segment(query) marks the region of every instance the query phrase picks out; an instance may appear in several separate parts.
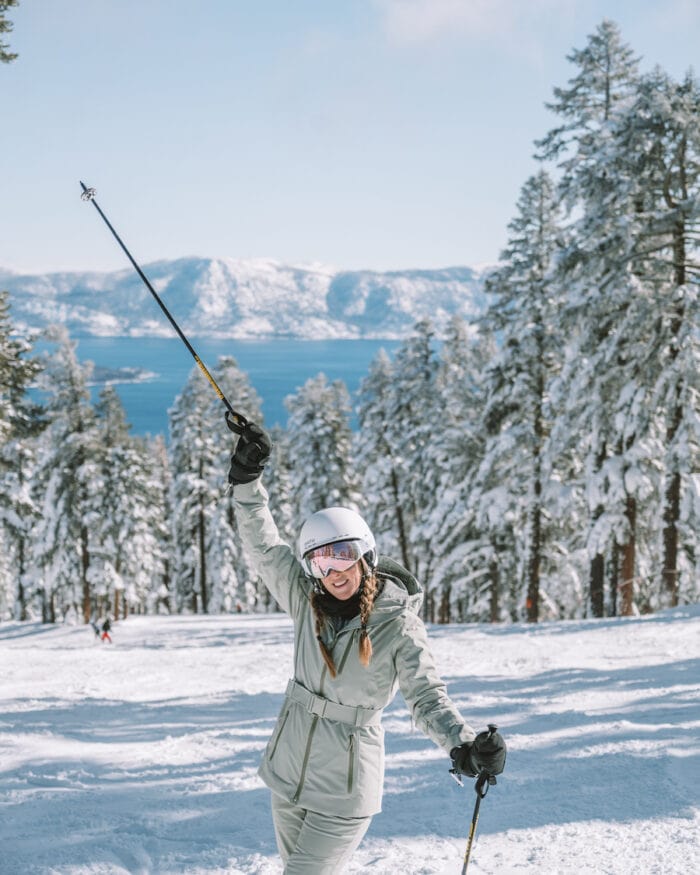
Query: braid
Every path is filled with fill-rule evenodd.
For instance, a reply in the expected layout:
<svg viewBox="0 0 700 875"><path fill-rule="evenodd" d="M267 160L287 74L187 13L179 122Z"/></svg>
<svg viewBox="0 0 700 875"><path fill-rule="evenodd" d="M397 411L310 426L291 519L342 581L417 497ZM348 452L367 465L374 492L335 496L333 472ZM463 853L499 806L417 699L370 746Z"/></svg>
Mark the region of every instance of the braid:
<svg viewBox="0 0 700 875"><path fill-rule="evenodd" d="M367 625L377 592L377 578L374 570L367 570L364 575L360 600L360 613L361 629L359 643L359 655L360 663L365 667L369 666L372 655L372 644L367 631Z"/></svg>
<svg viewBox="0 0 700 875"><path fill-rule="evenodd" d="M322 629L325 624L325 617L322 608L319 594L314 591L311 597L311 604L315 619L316 636L322 656L332 678L337 677L337 670L332 656L321 635Z"/></svg>

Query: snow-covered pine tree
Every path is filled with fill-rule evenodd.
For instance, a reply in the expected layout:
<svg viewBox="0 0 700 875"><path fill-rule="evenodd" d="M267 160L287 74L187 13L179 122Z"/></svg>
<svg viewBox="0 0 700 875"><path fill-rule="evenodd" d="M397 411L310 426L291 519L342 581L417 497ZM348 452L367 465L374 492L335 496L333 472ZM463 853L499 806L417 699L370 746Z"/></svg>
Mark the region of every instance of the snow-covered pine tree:
<svg viewBox="0 0 700 875"><path fill-rule="evenodd" d="M37 378L41 366L39 360L32 356L31 340L15 337L9 311L9 298L7 292L0 292L0 527L4 560L0 575L0 589L5 595L4 614L26 621L30 615L28 572L32 526L37 517L37 509L31 495L30 485L35 465L35 439L44 425L40 406L29 398L28 390Z"/></svg>
<svg viewBox="0 0 700 875"><path fill-rule="evenodd" d="M396 483L392 498L400 509L406 547L404 563L426 585L425 617L434 622L439 598L430 585L432 570L440 554L440 545L434 542L426 525L435 503L436 472L426 453L435 436L442 415L435 390L438 364L433 325L429 319L423 319L416 324L412 333L396 351L394 363L394 379L387 397L385 435L392 461L391 470Z"/></svg>
<svg viewBox="0 0 700 875"><path fill-rule="evenodd" d="M635 92L639 76L638 67L639 61L629 46L623 42L617 23L605 18L591 35L583 49L575 49L566 57L578 70L568 83L568 87L554 87L554 101L545 104L547 108L561 118L562 123L552 129L536 143L539 159L556 162L561 175L558 180L558 191L569 211L579 204L584 191L589 197L594 181L597 185L596 200L612 181L604 165L599 165L601 140L605 138L607 125L617 108L627 103Z"/></svg>
<svg viewBox="0 0 700 875"><path fill-rule="evenodd" d="M33 547L33 560L37 568L42 615L44 622L55 622L59 614L89 622L94 610L91 571L94 543L94 530L98 514L96 498L102 489L99 438L87 383L92 366L79 364L75 352L76 344L70 340L64 327L54 325L47 333L47 339L57 343L55 351L47 357L40 384L47 395L48 427L41 436L37 469L33 484L33 498L40 510Z"/></svg>
<svg viewBox="0 0 700 875"><path fill-rule="evenodd" d="M224 420L224 409L214 394L209 393L204 415L205 430L210 434L217 451L216 457L203 465L203 476L208 480L213 501L210 525L205 538L210 595L209 612L228 612L238 609L255 610L265 601L266 592L242 546L236 526L233 499L227 487L227 474L234 445L234 435L228 429ZM214 371L215 380L231 403L250 421L262 424L261 401L246 375L232 356L220 356Z"/></svg>
<svg viewBox="0 0 700 875"><path fill-rule="evenodd" d="M7 19L5 14L8 8L17 6L20 0L0 0L0 36L11 32L13 28L13 24ZM8 43L0 42L0 63L9 63L13 61L17 58L17 54L7 51L10 47Z"/></svg>
<svg viewBox="0 0 700 875"><path fill-rule="evenodd" d="M329 384L325 375L321 373L306 382L297 392L284 400L289 413L287 428L288 435L287 454L291 479L291 494L296 520L302 521L314 512L326 507L341 506L357 509L361 499L358 489L359 478L351 456L350 399L345 383L338 380Z"/></svg>
<svg viewBox="0 0 700 875"><path fill-rule="evenodd" d="M379 552L395 557L408 568L411 560L403 509L400 498L396 450L388 439L387 432L395 380L394 367L386 351L382 348L371 363L367 375L361 382L358 394L358 413L359 429L353 437L354 447L353 451L360 474L361 509L376 538Z"/></svg>
<svg viewBox="0 0 700 875"><path fill-rule="evenodd" d="M157 461L146 440L129 436L129 427L123 407L115 390L108 386L102 390L96 410L101 450L102 488L98 497L99 513L95 529L99 544L93 564L93 596L97 601L97 614L104 615L111 612L116 619L127 616L129 612L147 612L156 606L165 574L167 534L168 530L164 491L158 481Z"/></svg>
<svg viewBox="0 0 700 875"><path fill-rule="evenodd" d="M460 317L456 316L449 321L440 353L435 383L436 398L441 412L438 428L426 449L426 459L434 472L435 503L424 524L426 535L439 549L431 578L431 585L438 598L437 622L463 621L497 621L501 619L501 585L496 553L487 528L482 530L470 500L475 484L475 475L483 458L485 443L483 416L486 397L484 380L488 365L495 355L495 343L485 330L481 336Z"/></svg>
<svg viewBox="0 0 700 875"><path fill-rule="evenodd" d="M209 388L197 366L191 370L183 389L168 412L170 435L169 453L172 475L171 490L173 536L175 549L173 574L176 610L197 613L209 613L210 582L208 563L208 545L216 503L221 493L221 482L215 483L211 473L221 470L223 444L222 433L211 429L209 419L210 398Z"/></svg>
<svg viewBox="0 0 700 875"><path fill-rule="evenodd" d="M487 289L495 298L484 319L490 332L501 337L501 349L489 369L488 392L484 415L490 436L484 464L494 465L505 479L510 494L507 503L513 513L518 534L517 553L523 560L518 576L525 588L521 597L528 622L537 622L541 615L541 597L552 599L548 592L556 585L546 545L550 537L546 504L548 487L552 477L552 464L546 453L552 413L547 407L548 387L559 366L561 339L556 333L559 300L552 274L553 261L563 245L558 203L553 183L546 172L541 171L524 183L517 205L519 211L509 225L509 241L501 256L503 264L487 277ZM481 477L488 483L495 479L484 468Z"/></svg>
<svg viewBox="0 0 700 875"><path fill-rule="evenodd" d="M159 434L146 441L149 478L147 482L150 497L148 507L162 509L161 516L153 522L157 543L153 553L162 557L162 575L152 580L150 589L149 606L155 613L172 613L175 608L172 591L173 583L174 546L172 542L172 481L167 446L163 435Z"/></svg>
<svg viewBox="0 0 700 875"><path fill-rule="evenodd" d="M636 301L636 379L642 399L639 407L645 411L639 438L649 448L660 431L664 477L662 488L661 546L657 548L643 603L651 608L661 594L661 603L678 605L682 576L686 597L698 596L697 555L699 546L697 530L682 520L681 506L692 506L693 474L698 468L700 436L698 298L700 274L700 84L690 73L679 83L658 68L640 79L635 101L617 116L614 131L619 173L630 180L632 242L626 260L642 287Z"/></svg>
<svg viewBox="0 0 700 875"><path fill-rule="evenodd" d="M617 174L612 130L614 118L633 98L639 81L638 62L614 23L604 19L583 49L568 56L579 70L566 88L554 88L555 101L547 106L564 120L538 143L541 158L556 160L560 175L558 190L573 219L568 251L560 261L562 287L567 290L568 302L560 317L560 335L568 340L568 366L559 382L559 435L582 436L579 452L583 455L589 506L589 591L592 614L602 616L607 563L613 613L620 572L623 577L623 612L630 612L636 548L636 494L626 492L624 481L625 457L633 437L623 437L615 426L615 405L625 384L625 367L630 358L627 351L612 352L611 334L618 339L630 296L631 275L621 254L626 250L629 200L619 187L626 181Z"/></svg>

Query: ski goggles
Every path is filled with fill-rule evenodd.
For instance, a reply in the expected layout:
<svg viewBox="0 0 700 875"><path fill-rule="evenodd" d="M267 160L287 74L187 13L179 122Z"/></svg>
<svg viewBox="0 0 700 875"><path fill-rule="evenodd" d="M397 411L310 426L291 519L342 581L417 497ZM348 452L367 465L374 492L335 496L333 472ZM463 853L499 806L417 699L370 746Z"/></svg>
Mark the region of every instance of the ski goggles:
<svg viewBox="0 0 700 875"><path fill-rule="evenodd" d="M346 571L359 561L368 548L362 540L354 540L350 541L342 541L323 545L308 552L304 557L304 562L307 569L315 578L323 579L332 571Z"/></svg>

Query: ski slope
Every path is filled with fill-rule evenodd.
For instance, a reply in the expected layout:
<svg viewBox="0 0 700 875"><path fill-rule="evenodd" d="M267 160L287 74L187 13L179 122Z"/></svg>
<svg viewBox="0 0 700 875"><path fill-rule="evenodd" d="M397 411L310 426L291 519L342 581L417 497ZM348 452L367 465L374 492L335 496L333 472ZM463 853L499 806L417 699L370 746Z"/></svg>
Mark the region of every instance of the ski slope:
<svg viewBox="0 0 700 875"><path fill-rule="evenodd" d="M0 623L0 873L98 875L125 873L279 873L267 791L256 776L257 763L279 709L292 658L292 626L283 615L218 617L135 617L114 626L112 646L96 639L90 627ZM434 652L453 699L477 729L496 721L509 743L508 769L484 800L469 873L644 873L700 873L700 605L641 618L553 623L536 627L471 625L430 628ZM413 727L400 695L386 714L387 758L385 804L348 869L349 873L460 873L475 794L469 785L461 789L448 777L449 760Z"/></svg>

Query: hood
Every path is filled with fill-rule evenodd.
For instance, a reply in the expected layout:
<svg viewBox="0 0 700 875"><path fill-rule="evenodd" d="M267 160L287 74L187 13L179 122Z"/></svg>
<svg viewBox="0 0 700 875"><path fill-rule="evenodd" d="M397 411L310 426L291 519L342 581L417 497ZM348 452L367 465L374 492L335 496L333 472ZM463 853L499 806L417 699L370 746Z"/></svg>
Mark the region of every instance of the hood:
<svg viewBox="0 0 700 875"><path fill-rule="evenodd" d="M418 614L423 602L423 590L419 582L411 573L395 560L385 556L379 556L376 570L378 576L384 583L383 589L372 610L372 614L383 619L388 618L387 614L392 616L405 610Z"/></svg>

